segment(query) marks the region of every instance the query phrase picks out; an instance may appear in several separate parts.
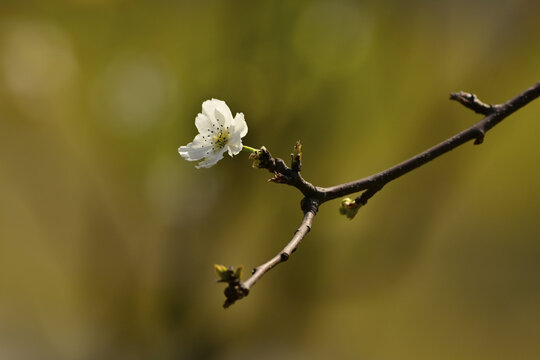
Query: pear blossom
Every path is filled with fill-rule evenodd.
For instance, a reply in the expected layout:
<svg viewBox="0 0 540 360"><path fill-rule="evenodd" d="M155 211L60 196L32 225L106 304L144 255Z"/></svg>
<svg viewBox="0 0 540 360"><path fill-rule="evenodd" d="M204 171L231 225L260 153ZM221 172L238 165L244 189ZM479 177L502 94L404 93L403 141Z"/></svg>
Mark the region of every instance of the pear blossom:
<svg viewBox="0 0 540 360"><path fill-rule="evenodd" d="M196 165L196 168L208 168L214 165L223 158L223 154L227 151L231 157L238 154L243 149L242 138L248 133L248 128L242 113L237 113L234 118L229 108L224 101L214 99L203 101L202 108L202 113L198 114L195 120L195 124L199 132L191 142L185 146L180 146L178 150L180 155L185 159L189 161L196 161L203 160Z"/></svg>

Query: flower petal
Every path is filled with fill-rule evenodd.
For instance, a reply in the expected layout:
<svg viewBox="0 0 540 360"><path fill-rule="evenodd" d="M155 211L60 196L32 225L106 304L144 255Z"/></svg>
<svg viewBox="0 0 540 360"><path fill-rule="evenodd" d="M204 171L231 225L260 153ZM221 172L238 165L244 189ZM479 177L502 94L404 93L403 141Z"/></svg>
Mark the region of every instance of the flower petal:
<svg viewBox="0 0 540 360"><path fill-rule="evenodd" d="M196 126L199 132L204 135L209 134L211 131L213 126L214 126L210 118L206 115L202 113L199 113L196 118L195 123Z"/></svg>
<svg viewBox="0 0 540 360"><path fill-rule="evenodd" d="M179 154L185 159L189 161L197 161L202 159L206 156L210 155L212 150L212 146L200 147L198 148L194 147L190 147L188 143L188 146L180 146L178 150Z"/></svg>
<svg viewBox="0 0 540 360"><path fill-rule="evenodd" d="M216 109L226 118L232 119L232 114L229 108L224 101L216 99L210 99L212 100L207 100L203 102L202 107L203 113L209 117L211 121L215 121L215 115Z"/></svg>
<svg viewBox="0 0 540 360"><path fill-rule="evenodd" d="M215 109L219 111L226 119L232 120L233 118L232 114L229 108L225 102L220 100L214 99L211 100L214 102Z"/></svg>
<svg viewBox="0 0 540 360"><path fill-rule="evenodd" d="M243 148L241 139L240 134L239 132L235 132L233 133L232 133L227 144L228 152L230 156L237 155L242 149Z"/></svg>
<svg viewBox="0 0 540 360"><path fill-rule="evenodd" d="M219 151L210 153L211 154L202 161L196 165L197 170L198 169L203 168L208 168L214 165L220 160L223 158L223 155L226 149L222 147Z"/></svg>
<svg viewBox="0 0 540 360"><path fill-rule="evenodd" d="M243 147L241 142L237 143L228 145L228 152L231 157L240 153Z"/></svg>
<svg viewBox="0 0 540 360"><path fill-rule="evenodd" d="M220 109L216 108L215 111L215 117L220 128L220 130L226 129L229 130L231 123L233 120L232 116L230 117L220 111Z"/></svg>
<svg viewBox="0 0 540 360"><path fill-rule="evenodd" d="M247 134L248 130L247 124L245 120L244 115L243 113L237 113L234 119L233 118L233 123L235 127L235 133L236 131L240 132L240 137L244 137Z"/></svg>
<svg viewBox="0 0 540 360"><path fill-rule="evenodd" d="M208 155L208 153L212 151L214 145L207 140L206 141L202 135L198 134L194 139L194 140L185 146L180 146L178 149L179 154L185 159L189 161L196 161L201 159Z"/></svg>
<svg viewBox="0 0 540 360"><path fill-rule="evenodd" d="M212 122L216 120L215 119L214 115L216 106L215 99L210 99L212 100L207 100L203 102L202 107L202 113L208 117Z"/></svg>

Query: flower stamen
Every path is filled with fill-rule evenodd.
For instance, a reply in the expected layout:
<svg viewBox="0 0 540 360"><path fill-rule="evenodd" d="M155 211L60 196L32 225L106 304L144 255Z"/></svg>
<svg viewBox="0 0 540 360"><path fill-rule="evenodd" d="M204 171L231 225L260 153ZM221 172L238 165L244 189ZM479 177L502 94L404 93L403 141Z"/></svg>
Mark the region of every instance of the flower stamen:
<svg viewBox="0 0 540 360"><path fill-rule="evenodd" d="M215 137L214 135L214 150L218 150L226 146L229 140L229 133L226 131L221 130Z"/></svg>

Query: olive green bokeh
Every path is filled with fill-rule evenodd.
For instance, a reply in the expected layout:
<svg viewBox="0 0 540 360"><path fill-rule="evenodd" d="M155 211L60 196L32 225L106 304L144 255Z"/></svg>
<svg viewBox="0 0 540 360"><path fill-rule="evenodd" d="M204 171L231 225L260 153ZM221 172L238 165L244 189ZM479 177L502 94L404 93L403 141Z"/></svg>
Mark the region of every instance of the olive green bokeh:
<svg viewBox="0 0 540 360"><path fill-rule="evenodd" d="M0 6L0 358L29 359L540 359L540 224L540 145L540 101L533 102L490 131L481 147L468 144L386 186L351 222L338 214L339 200L323 205L308 236L290 260L263 277L246 299L223 311L223 284L217 284L213 264L243 265L246 273L279 252L302 219L297 190L266 181L270 174L252 168L247 152L225 159L212 168L197 170L177 154L177 147L189 143L195 134L194 120L204 99L225 99L233 113L244 112L249 129L243 143L255 147L266 146L274 155L287 159L297 139L303 142L303 176L316 185L329 186L375 173L409 157L469 126L480 117L447 99L450 91L471 91L487 102L503 102L540 79L539 1L222 1L15 1L3 0Z"/></svg>

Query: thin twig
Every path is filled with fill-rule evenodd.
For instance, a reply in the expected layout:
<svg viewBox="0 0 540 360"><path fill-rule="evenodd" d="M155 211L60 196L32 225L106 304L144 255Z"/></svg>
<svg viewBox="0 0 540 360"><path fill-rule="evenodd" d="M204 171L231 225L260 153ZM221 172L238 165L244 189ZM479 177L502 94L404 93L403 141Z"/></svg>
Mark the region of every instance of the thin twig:
<svg viewBox="0 0 540 360"><path fill-rule="evenodd" d="M482 120L446 140L411 158L381 172L362 179L326 188L317 187L303 179L300 174L301 164L301 146L298 142L295 148L300 150L298 155L292 157L292 166L288 167L283 160L274 157L263 147L255 158L257 167L265 168L275 175L270 181L287 184L295 187L305 196L302 201L303 219L293 238L281 252L265 263L255 268L250 278L241 283L231 283L225 292L227 299L225 304L227 306L248 295L249 291L261 277L277 265L287 260L296 249L302 240L311 229L312 223L320 205L327 201L362 191L365 191L354 201L360 206L365 205L369 199L382 189L388 183L448 152L471 140L477 145L482 143L486 133L492 128L514 112L540 96L540 82L502 104L498 105L488 105L479 100L475 95L463 92L451 93L450 99L455 100L470 109L485 116Z"/></svg>
<svg viewBox="0 0 540 360"><path fill-rule="evenodd" d="M243 288L249 291L250 288L267 272L280 263L288 260L291 255L296 249L302 240L311 229L312 223L317 211L310 210L305 213L302 221L295 233L292 239L282 251L270 260L254 269L251 277L242 284Z"/></svg>

